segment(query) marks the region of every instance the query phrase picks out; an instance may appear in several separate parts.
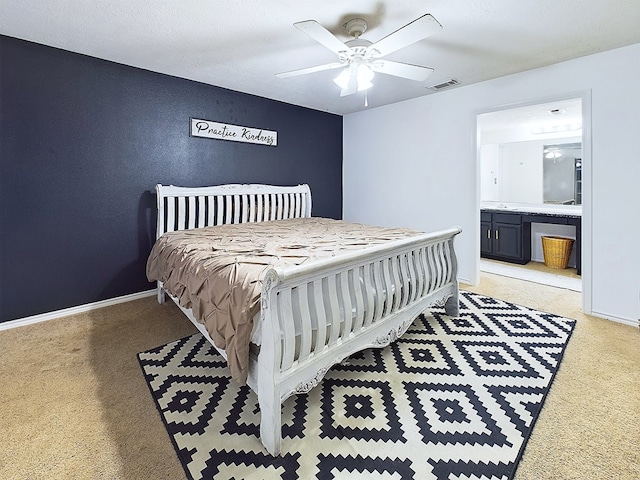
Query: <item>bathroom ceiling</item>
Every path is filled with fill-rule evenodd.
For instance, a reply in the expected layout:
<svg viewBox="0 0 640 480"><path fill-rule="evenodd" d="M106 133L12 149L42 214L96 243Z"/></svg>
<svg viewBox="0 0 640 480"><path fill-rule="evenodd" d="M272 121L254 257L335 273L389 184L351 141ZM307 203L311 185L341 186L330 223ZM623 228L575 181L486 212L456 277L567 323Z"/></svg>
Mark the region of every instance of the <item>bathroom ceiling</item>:
<svg viewBox="0 0 640 480"><path fill-rule="evenodd" d="M531 128L556 125L582 125L582 100L578 98L574 99L560 100L541 104L531 105L506 109L479 115L478 120L479 128L484 132L513 129L519 127L527 127Z"/></svg>
<svg viewBox="0 0 640 480"><path fill-rule="evenodd" d="M136 0L1 0L0 34L27 40L128 65L341 115L430 94L438 94L430 86L454 79L462 86L640 42L640 0L441 0L353 1L337 0L315 1L285 0ZM443 26L442 30L386 57L392 60L431 67L436 71L425 81L419 82L377 73L365 100L364 92L340 98L340 89L332 81L338 72L334 70L287 78L277 78L274 74L335 61L335 54L294 27L293 23L314 19L344 42L350 37L342 25L351 18L362 16L369 24L362 38L375 42L426 13L431 14Z"/></svg>

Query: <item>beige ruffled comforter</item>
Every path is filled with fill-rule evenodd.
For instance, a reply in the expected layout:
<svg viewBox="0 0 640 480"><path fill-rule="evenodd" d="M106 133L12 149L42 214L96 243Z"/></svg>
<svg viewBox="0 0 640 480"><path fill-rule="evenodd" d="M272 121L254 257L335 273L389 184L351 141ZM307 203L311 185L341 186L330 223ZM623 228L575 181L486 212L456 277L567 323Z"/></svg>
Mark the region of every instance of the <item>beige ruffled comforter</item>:
<svg viewBox="0 0 640 480"><path fill-rule="evenodd" d="M232 377L241 384L246 383L249 360L249 347L254 317L259 311L262 282L266 272L271 266L290 266L338 255L343 252L356 250L393 240L414 236L419 233L412 230L375 227L335 220L315 217L209 227L166 233L157 240L147 261L147 276L150 281L160 280L167 291L177 298L183 307L191 308L196 319L204 324L216 346L226 351Z"/></svg>

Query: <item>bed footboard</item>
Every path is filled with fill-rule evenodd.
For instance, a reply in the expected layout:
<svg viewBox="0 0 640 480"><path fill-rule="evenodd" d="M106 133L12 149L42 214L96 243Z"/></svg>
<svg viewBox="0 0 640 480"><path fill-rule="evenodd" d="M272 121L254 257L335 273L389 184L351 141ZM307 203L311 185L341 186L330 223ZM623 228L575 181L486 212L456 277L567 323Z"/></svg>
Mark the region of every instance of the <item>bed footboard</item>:
<svg viewBox="0 0 640 480"><path fill-rule="evenodd" d="M257 383L254 387L258 394L261 413L261 440L272 456L280 454L281 432L280 404L293 393L305 393L319 383L330 368L354 353L368 347L384 347L404 334L418 315L431 306L445 307L447 315L458 316L457 262L453 246L454 237L462 230L454 228L448 230L409 238L340 257L284 269L271 269L263 282L261 313L262 344L258 360Z"/></svg>

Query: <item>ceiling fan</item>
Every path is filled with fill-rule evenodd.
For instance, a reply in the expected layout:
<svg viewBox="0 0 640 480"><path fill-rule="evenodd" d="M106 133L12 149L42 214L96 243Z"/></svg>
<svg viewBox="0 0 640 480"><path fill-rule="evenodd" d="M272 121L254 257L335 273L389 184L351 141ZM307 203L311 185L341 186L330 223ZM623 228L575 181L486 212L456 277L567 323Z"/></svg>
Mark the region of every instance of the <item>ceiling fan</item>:
<svg viewBox="0 0 640 480"><path fill-rule="evenodd" d="M427 37L442 29L440 24L430 13L422 16L374 43L359 37L367 30L367 22L361 18L351 19L343 25L349 34L354 38L344 43L316 21L310 20L294 23L295 27L338 55L338 61L326 64L275 74L280 78L284 78L327 70L342 68L342 72L333 80L341 89L340 97L366 90L373 86L372 82L375 72L418 81L423 81L433 72L432 68L387 60L381 58Z"/></svg>

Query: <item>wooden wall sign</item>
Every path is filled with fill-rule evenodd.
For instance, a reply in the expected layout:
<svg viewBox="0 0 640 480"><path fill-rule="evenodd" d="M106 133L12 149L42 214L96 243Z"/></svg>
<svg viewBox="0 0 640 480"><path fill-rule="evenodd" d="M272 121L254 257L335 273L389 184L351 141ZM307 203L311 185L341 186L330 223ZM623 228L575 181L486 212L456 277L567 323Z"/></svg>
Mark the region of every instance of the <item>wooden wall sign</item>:
<svg viewBox="0 0 640 480"><path fill-rule="evenodd" d="M191 118L191 136L248 143L261 144L271 146L277 146L277 132L273 131L234 125L220 123L206 120Z"/></svg>

